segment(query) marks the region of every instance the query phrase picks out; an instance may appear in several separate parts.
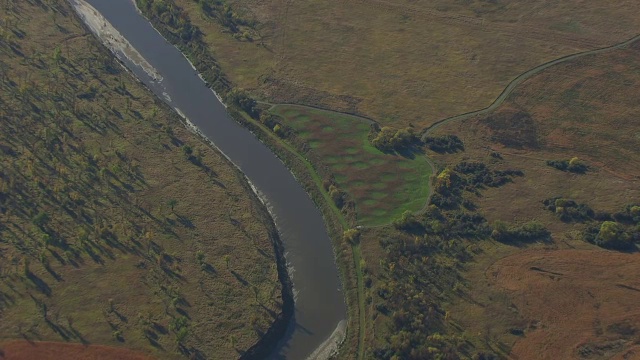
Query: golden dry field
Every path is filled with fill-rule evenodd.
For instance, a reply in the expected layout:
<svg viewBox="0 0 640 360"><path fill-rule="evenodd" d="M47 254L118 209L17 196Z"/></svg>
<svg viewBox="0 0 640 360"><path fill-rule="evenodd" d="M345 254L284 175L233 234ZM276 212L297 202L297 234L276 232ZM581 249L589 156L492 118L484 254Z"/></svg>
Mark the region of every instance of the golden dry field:
<svg viewBox="0 0 640 360"><path fill-rule="evenodd" d="M604 3L596 0L555 2L551 1L405 1L401 0L337 1L272 1L238 0L225 2L238 18L257 23L252 27L239 27L239 34L246 33L251 40L233 33L216 18L205 15L195 0L175 0L176 4L183 7L194 25L203 31L206 42L230 79L237 85L272 103L300 103L369 116L383 124L405 126L409 123L424 127L440 119L488 106L511 80L525 71L562 56L615 44L635 36L640 25L639 2L625 0Z"/></svg>

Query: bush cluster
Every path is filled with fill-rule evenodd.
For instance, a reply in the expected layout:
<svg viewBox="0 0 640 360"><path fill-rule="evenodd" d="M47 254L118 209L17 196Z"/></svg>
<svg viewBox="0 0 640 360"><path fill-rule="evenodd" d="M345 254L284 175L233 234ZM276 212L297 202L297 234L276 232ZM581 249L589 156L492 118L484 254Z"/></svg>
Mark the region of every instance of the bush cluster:
<svg viewBox="0 0 640 360"><path fill-rule="evenodd" d="M405 151L413 147L421 145L421 142L419 138L412 127L408 127L401 129L397 129L390 127L384 127L380 129L377 125L374 124L370 132L369 138L372 145L380 150L384 152L400 152Z"/></svg>
<svg viewBox="0 0 640 360"><path fill-rule="evenodd" d="M599 216L607 216L605 215L597 215L587 204L578 204L573 200L560 197L555 197L542 201L546 209L555 213L558 218L564 222L584 222L589 221Z"/></svg>
<svg viewBox="0 0 640 360"><path fill-rule="evenodd" d="M584 162L580 160L576 157L571 158L573 159L567 160L550 160L546 162L547 165L555 168L559 170L564 171L583 174L588 171L588 166Z"/></svg>
<svg viewBox="0 0 640 360"><path fill-rule="evenodd" d="M493 225L493 229L491 235L491 237L498 241L505 243L523 242L546 241L550 239L550 233L543 224L534 220L521 225L514 225L501 221L496 221Z"/></svg>
<svg viewBox="0 0 640 360"><path fill-rule="evenodd" d="M455 135L446 135L438 137L427 137L425 140L425 144L433 151L440 153L455 153L459 151L464 151L464 145L462 141Z"/></svg>

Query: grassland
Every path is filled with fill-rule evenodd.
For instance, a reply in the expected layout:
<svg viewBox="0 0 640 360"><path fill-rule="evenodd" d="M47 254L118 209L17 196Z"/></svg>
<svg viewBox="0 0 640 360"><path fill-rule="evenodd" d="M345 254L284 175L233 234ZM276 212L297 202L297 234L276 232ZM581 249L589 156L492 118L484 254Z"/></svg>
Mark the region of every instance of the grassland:
<svg viewBox="0 0 640 360"><path fill-rule="evenodd" d="M449 162L469 156L504 166L520 167L526 174L523 181L494 193L489 193L478 201L491 219L511 220L530 216L546 218L541 207L531 207L531 202L538 202L552 196L567 196L605 211L616 211L625 203L640 196L637 190L640 173L638 153L634 151L640 144L637 119L638 101L633 95L639 88L638 72L640 64L638 47L636 43L628 48L582 58L555 66L546 70L521 84L500 108L488 115L446 125L437 130L435 134L456 133L465 143L466 153L454 155L432 155L436 161ZM546 165L546 160L577 157L589 164L590 170L584 175L562 172ZM511 199L508 209L500 205L504 198ZM494 151L502 155L502 159L496 159L490 155Z"/></svg>
<svg viewBox="0 0 640 360"><path fill-rule="evenodd" d="M145 354L128 349L98 345L86 345L75 343L49 342L36 342L24 340L16 340L0 343L0 355L3 360L50 360L65 359L74 360L78 359L85 360L108 360L112 359L125 360L149 360L152 358Z"/></svg>
<svg viewBox="0 0 640 360"><path fill-rule="evenodd" d="M237 16L257 23L251 28L241 28L252 34L252 41L237 37L214 16L205 16L195 0L177 0L176 4L184 8L193 23L203 31L207 43L232 82L273 103L299 103L366 115L384 124L426 126L442 118L488 106L515 76L542 63L576 52L607 46L634 36L640 22L637 2L619 1L605 4L597 1L565 1L561 3L507 1L384 1L334 1L310 2L235 0L226 2Z"/></svg>
<svg viewBox="0 0 640 360"><path fill-rule="evenodd" d="M328 166L338 185L355 201L358 223L367 226L387 224L392 220L399 217L404 211L416 212L424 207L429 193L428 189L431 170L422 154L412 154L409 158L398 154L384 153L372 146L368 138L371 122L353 116L297 106L285 105L278 105L269 110L280 117L284 124L293 128L297 135L310 147L318 166Z"/></svg>
<svg viewBox="0 0 640 360"><path fill-rule="evenodd" d="M225 358L236 357L252 348L283 314L284 288L277 264L277 235L267 212L250 190L243 176L219 153L185 128L179 119L119 65L110 54L81 25L65 0L5 2L1 5L0 40L0 340L27 357L37 357L45 341L99 344L132 349L157 359L190 357ZM23 339L35 342L31 350L10 340ZM119 349L110 358L121 358Z"/></svg>
<svg viewBox="0 0 640 360"><path fill-rule="evenodd" d="M624 302L635 298L633 274L638 271L635 253L622 254L596 248L583 242L582 231L587 224L561 221L541 205L544 199L557 196L570 198L604 212L618 212L624 205L640 201L640 173L637 149L640 144L637 121L640 60L640 49L637 42L626 48L580 58L548 68L518 86L505 103L493 112L457 123L449 123L436 130L436 134L457 134L465 143L465 153L431 156L442 165L458 162L462 159L482 161L498 168L513 167L523 170L525 176L499 189L488 189L474 200L489 221L500 220L519 222L537 218L551 231L554 242L524 249L500 244L485 244L474 262L469 264L464 276L468 289L467 296L450 302L451 320L479 341L488 344L498 352L526 358L623 358L637 353L633 343L639 319ZM580 158L589 168L584 174L560 171L546 164L547 160L573 158Z"/></svg>
<svg viewBox="0 0 640 360"><path fill-rule="evenodd" d="M514 77L546 61L580 51L604 47L632 37L638 22L631 1L612 4L565 2L561 4L504 2L424 3L382 2L338 2L270 3L247 1L230 1L231 18L256 20L256 24L240 26L239 33L199 8L204 1L176 0L202 32L211 52L234 85L249 89L251 93L271 102L307 104L371 117L382 124L428 126L439 119L488 106ZM511 179L502 187L482 187L464 191L464 206L453 209L431 207L414 221L417 226L401 232L390 228L364 229L359 244L353 246L358 282L359 358L429 358L437 356L479 356L486 350L506 357L523 332L536 330L522 325L523 315L511 306L516 300L501 287L481 281L486 269L498 258L518 254L519 247L489 242L478 244L478 239L487 240L493 220L522 223L535 218L548 227L555 241L543 246L583 247L596 255L604 252L578 239L584 225L562 223L542 206L542 200L555 196L570 197L605 211L615 211L638 195L634 175L608 168L589 152L587 141L581 150L545 147L550 137L539 136L544 125L516 103L509 102L487 116L441 127L435 135L455 133L464 139L466 151L447 155L430 154L445 168L466 162L487 164L491 171L522 170L525 176ZM323 126L292 111L282 117L317 151L331 157L341 145L332 150ZM545 74L560 68L530 101L544 104L555 79L581 78L573 74L575 63L592 64L602 54L555 66L522 84L512 97ZM562 172L545 165L547 160L575 158L586 159L591 169L584 175ZM603 94L594 92L572 107L579 112ZM620 131L602 133L614 141L632 131L634 126L613 128ZM464 219L478 223L470 225L471 234L454 236ZM608 107L595 122L604 127L613 125ZM565 118L544 118L551 123L546 129L565 125ZM354 338L349 337L343 357L353 356ZM624 60L607 59L595 65L603 69ZM555 111L567 105L552 99L548 104ZM603 77L599 84L604 87L619 84ZM575 289L589 288L594 284L583 280ZM584 270L572 262L574 278ZM337 173L347 166L336 163L331 170ZM607 103L622 95L616 88ZM584 131L579 125L565 133ZM587 132L597 138L600 133L591 128ZM607 344L594 344L595 352ZM606 150L598 154L609 160ZM619 73L636 70L629 66ZM487 324L483 329L472 324Z"/></svg>

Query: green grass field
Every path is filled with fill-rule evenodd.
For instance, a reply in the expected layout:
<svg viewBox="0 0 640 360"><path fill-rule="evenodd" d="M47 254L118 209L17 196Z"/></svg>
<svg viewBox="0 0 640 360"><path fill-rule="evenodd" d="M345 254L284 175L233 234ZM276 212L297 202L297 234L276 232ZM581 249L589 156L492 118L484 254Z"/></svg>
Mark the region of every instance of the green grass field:
<svg viewBox="0 0 640 360"><path fill-rule="evenodd" d="M284 123L294 129L299 137L306 142L332 172L339 186L355 200L358 220L361 225L372 226L386 224L398 217L406 210L417 211L423 207L428 196L428 184L431 173L426 159L418 153L413 159L394 154L386 154L373 147L367 139L370 126L366 120L333 112L288 105L277 105L270 111L284 119Z"/></svg>

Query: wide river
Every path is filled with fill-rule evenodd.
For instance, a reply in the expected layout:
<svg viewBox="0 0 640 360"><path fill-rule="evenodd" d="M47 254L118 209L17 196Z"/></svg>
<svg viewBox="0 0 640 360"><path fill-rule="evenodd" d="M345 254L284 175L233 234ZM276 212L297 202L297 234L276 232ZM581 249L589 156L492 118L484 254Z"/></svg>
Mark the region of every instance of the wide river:
<svg viewBox="0 0 640 360"><path fill-rule="evenodd" d="M325 228L321 214L308 195L286 167L271 151L252 134L229 117L223 105L201 79L179 50L167 42L137 10L131 0L87 0L102 15L154 69L156 73L147 71L120 53L120 57L135 75L148 86L154 93L187 118L231 160L250 180L267 203L283 242L294 286L295 302L295 313L286 336L278 344L273 359L305 359L330 338L334 331L338 333L344 331L346 308L330 240Z"/></svg>

